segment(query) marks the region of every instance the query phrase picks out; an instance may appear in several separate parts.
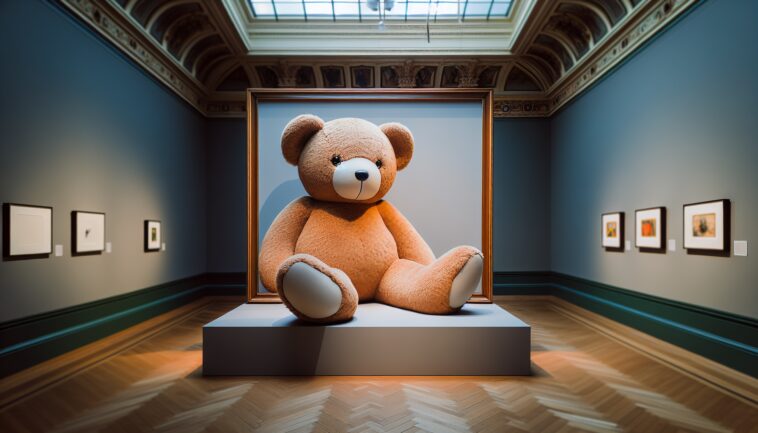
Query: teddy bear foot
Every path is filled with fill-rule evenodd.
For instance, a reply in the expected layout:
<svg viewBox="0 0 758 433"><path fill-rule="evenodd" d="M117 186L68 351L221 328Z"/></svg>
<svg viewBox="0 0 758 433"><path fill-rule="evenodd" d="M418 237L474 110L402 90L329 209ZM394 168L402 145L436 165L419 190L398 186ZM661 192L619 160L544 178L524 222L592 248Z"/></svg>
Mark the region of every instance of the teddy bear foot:
<svg viewBox="0 0 758 433"><path fill-rule="evenodd" d="M294 256L282 264L279 274L279 287L278 291L286 306L298 317L304 320L319 323L329 323L347 320L353 316L358 302L357 294L346 274L339 270L330 268L319 260L311 256Z"/></svg>
<svg viewBox="0 0 758 433"><path fill-rule="evenodd" d="M461 269L453 280L449 296L449 304L451 308L456 309L462 307L468 300L475 291L477 287L483 271L483 257L479 254L475 254L470 257L466 263Z"/></svg>

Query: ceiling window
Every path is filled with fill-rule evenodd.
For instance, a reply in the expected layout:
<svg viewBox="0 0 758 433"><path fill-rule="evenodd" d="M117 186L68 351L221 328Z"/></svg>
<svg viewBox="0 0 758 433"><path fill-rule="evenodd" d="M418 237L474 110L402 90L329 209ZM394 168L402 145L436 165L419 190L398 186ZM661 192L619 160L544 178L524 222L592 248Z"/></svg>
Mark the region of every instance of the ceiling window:
<svg viewBox="0 0 758 433"><path fill-rule="evenodd" d="M512 0L354 0L249 0L255 20L294 20L307 21L311 20L354 21L379 21L383 19L389 23L396 21L413 21L429 19L436 22L455 20L484 21L506 19L510 13ZM380 9L384 16L380 15Z"/></svg>

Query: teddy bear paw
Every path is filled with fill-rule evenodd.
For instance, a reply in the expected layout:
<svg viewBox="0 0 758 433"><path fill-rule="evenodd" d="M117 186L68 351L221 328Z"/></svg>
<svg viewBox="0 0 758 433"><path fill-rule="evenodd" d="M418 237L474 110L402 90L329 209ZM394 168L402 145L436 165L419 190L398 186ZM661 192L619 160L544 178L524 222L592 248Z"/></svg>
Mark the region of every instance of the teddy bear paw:
<svg viewBox="0 0 758 433"><path fill-rule="evenodd" d="M290 266L283 278L282 285L283 294L291 306L304 316L314 319L322 319L333 315L338 312L342 304L342 290L332 279L320 271L303 262L298 262Z"/></svg>
<svg viewBox="0 0 758 433"><path fill-rule="evenodd" d="M456 309L464 305L477 288L483 271L483 257L478 253L471 256L455 277L453 281L449 296L449 303L450 307Z"/></svg>

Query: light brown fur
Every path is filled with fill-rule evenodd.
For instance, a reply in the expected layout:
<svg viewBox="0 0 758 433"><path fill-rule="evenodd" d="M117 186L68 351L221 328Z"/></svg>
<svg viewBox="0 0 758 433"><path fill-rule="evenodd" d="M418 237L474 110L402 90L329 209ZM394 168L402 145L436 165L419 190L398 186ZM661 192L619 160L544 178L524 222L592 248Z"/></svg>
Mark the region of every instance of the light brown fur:
<svg viewBox="0 0 758 433"><path fill-rule="evenodd" d="M389 203L381 200L391 187L397 171L409 165L413 150L413 136L405 126L395 123L378 126L361 119L338 119L325 123L316 116L304 115L291 120L282 135L282 148L286 161L297 164L300 178L310 196L294 200L275 219L263 240L259 261L260 281L269 290L280 293L286 305L300 318L321 323L327 323L351 319L358 302L373 300L424 313L445 314L458 310L448 306L452 281L472 256L481 253L473 247L457 247L436 260L430 248L408 220ZM339 287L342 293L342 305L334 315L320 319L309 318L292 306L281 289L283 278L290 267L297 262L303 262L325 274ZM382 161L380 189L375 196L365 200L349 200L338 195L331 184L335 166L329 161L335 154L346 160L356 157Z"/></svg>

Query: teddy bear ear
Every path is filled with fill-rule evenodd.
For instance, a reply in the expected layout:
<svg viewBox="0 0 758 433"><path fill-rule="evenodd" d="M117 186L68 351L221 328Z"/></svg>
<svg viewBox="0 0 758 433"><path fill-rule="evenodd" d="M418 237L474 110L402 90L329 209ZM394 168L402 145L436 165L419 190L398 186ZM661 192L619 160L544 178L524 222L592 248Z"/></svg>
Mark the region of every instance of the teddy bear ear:
<svg viewBox="0 0 758 433"><path fill-rule="evenodd" d="M282 134L281 141L282 152L286 161L293 165L298 165L299 157L305 145L311 137L323 128L325 122L320 118L311 114L305 114L298 116L290 121L285 127Z"/></svg>
<svg viewBox="0 0 758 433"><path fill-rule="evenodd" d="M408 128L402 124L392 122L394 123L386 123L381 125L380 128L387 137L392 145L395 154L397 165L397 170L401 170L409 164L413 154L414 140L412 134Z"/></svg>

